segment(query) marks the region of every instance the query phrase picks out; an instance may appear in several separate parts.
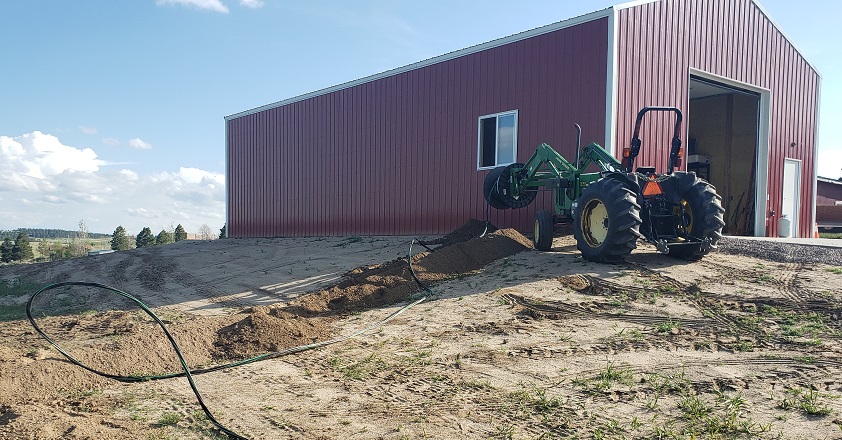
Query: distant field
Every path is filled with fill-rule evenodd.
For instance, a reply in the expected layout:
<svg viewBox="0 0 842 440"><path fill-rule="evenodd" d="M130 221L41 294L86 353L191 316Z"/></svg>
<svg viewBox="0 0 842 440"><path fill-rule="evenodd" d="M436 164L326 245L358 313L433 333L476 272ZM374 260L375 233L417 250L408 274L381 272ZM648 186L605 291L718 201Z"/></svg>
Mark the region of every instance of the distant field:
<svg viewBox="0 0 842 440"><path fill-rule="evenodd" d="M103 238L89 239L84 242L88 245L89 250L96 250L111 249L110 245L111 237ZM50 238L45 239L52 249L62 246L66 246L72 243L72 240L67 238ZM30 239L30 243L35 257L37 259L41 257L48 259L49 255L42 255L39 251L39 244L42 239Z"/></svg>

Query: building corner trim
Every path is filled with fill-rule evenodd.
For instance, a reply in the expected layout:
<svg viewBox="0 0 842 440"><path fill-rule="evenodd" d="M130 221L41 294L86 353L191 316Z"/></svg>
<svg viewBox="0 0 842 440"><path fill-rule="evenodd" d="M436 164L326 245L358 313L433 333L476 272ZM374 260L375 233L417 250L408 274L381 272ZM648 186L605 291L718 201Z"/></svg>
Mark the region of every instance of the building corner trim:
<svg viewBox="0 0 842 440"><path fill-rule="evenodd" d="M821 100L822 92L821 90L822 80L821 76L817 76L817 90L816 113L816 118L814 138L815 139L813 153L813 177L812 182L813 186L812 191L812 210L810 223L814 229L811 236L815 236L818 231L817 226L816 210L817 198L818 164L819 139L821 116Z"/></svg>
<svg viewBox="0 0 842 440"><path fill-rule="evenodd" d="M605 130L605 142L604 147L612 156L617 157L615 144L616 130L616 112L618 88L618 34L617 29L618 25L617 14L617 8L611 7L608 14L608 39L607 62L606 91Z"/></svg>
<svg viewBox="0 0 842 440"><path fill-rule="evenodd" d="M229 215L230 205L230 181L229 158L229 136L228 129L229 121L224 119L225 126L224 130L225 142L225 160L224 164L225 176L225 220L226 238L231 236L231 227Z"/></svg>

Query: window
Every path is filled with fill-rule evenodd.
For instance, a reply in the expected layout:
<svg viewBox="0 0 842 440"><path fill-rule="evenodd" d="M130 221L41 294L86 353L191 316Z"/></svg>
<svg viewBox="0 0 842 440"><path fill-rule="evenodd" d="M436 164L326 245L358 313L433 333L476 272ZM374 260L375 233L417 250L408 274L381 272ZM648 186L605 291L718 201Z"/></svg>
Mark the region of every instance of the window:
<svg viewBox="0 0 842 440"><path fill-rule="evenodd" d="M478 169L486 169L514 163L516 158L517 144L517 111L511 111L479 117L478 138Z"/></svg>

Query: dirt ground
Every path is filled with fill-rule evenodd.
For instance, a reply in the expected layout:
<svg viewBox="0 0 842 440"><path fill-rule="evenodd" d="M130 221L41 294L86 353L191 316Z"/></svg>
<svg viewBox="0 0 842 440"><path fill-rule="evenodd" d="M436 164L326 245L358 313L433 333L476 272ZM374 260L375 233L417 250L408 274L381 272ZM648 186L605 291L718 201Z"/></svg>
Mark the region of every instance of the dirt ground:
<svg viewBox="0 0 842 440"><path fill-rule="evenodd" d="M407 299L428 298L382 326L343 343L195 376L205 403L222 424L248 438L359 439L737 438L842 439L842 295L842 267L810 263L783 263L717 252L694 264L669 258L642 244L623 264L597 264L582 260L570 235L557 236L551 252L534 251L527 239L513 230L501 230L478 239L482 224L474 222L437 241L444 246L430 253L416 243L412 265L433 293L427 294L412 280L406 262L409 237L231 239L206 242L192 241L55 263L0 267L0 278L35 287L64 280L100 282L128 292L148 303L169 327L193 369L351 334L405 307ZM0 297L5 317L0 325L0 438L69 439L187 439L226 438L207 421L184 377L128 384L106 379L73 365L39 336L20 312L32 289L18 290ZM119 375L145 375L179 371L179 365L164 334L127 299L101 289L74 287L48 290L32 304L38 325L74 357L96 369Z"/></svg>

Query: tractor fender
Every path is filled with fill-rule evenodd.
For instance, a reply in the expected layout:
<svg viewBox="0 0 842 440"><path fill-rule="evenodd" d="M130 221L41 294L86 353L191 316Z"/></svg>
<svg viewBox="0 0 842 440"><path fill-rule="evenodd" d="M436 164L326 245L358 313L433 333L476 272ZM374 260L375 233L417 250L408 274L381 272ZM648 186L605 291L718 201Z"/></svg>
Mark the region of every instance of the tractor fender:
<svg viewBox="0 0 842 440"><path fill-rule="evenodd" d="M620 181L636 194L641 194L641 189L640 185L638 182L638 178L637 174L612 171L605 171L601 173L603 179L612 179Z"/></svg>
<svg viewBox="0 0 842 440"><path fill-rule="evenodd" d="M678 171L671 174L669 179L662 183L662 186L665 191L664 195L670 202L679 203L683 195L691 189L695 183L697 178L695 172L690 172Z"/></svg>

